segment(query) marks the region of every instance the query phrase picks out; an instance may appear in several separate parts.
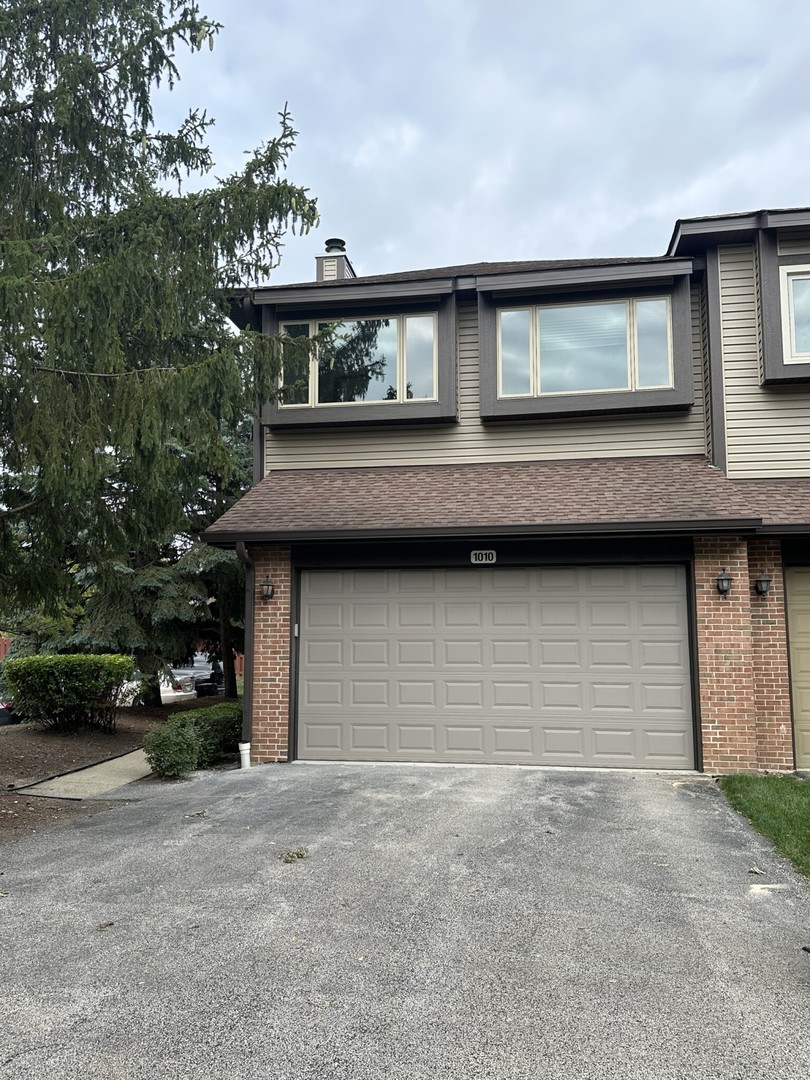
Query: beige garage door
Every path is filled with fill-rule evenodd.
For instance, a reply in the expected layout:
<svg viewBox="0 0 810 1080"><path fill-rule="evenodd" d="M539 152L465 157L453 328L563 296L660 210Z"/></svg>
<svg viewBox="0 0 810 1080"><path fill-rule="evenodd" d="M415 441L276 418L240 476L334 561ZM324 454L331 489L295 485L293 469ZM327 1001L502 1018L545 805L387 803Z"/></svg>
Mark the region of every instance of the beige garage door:
<svg viewBox="0 0 810 1080"><path fill-rule="evenodd" d="M484 762L679 768L693 767L693 742L684 569L674 566L311 572L302 574L298 711L298 754L303 759Z"/></svg>
<svg viewBox="0 0 810 1080"><path fill-rule="evenodd" d="M797 769L810 769L810 568L788 568L785 575L788 610L788 618L796 763Z"/></svg>

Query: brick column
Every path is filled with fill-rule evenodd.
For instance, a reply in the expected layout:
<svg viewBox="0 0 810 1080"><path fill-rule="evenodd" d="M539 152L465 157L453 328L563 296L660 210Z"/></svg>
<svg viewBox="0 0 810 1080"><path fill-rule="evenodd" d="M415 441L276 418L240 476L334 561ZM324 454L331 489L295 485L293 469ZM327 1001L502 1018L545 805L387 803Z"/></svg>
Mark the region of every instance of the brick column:
<svg viewBox="0 0 810 1080"><path fill-rule="evenodd" d="M784 581L782 567L781 544L778 540L758 540L749 541L749 561L752 635L753 639L753 673L757 726L758 764L760 769L781 771L794 769L792 721ZM757 596L753 582L761 573L773 578L768 597Z"/></svg>
<svg viewBox="0 0 810 1080"><path fill-rule="evenodd" d="M272 547L252 550L255 569L255 600L253 690L253 723L251 741L251 759L256 762L275 762L289 760L290 695L291 591L291 561L289 548ZM274 599L265 602L261 595L261 581L268 574L275 588Z"/></svg>
<svg viewBox="0 0 810 1080"><path fill-rule="evenodd" d="M711 773L749 772L757 769L757 734L753 668L753 644L747 543L744 539L732 537L697 537L694 542L698 665L704 770ZM723 599L716 589L716 579L722 569L727 570L733 579L730 593Z"/></svg>

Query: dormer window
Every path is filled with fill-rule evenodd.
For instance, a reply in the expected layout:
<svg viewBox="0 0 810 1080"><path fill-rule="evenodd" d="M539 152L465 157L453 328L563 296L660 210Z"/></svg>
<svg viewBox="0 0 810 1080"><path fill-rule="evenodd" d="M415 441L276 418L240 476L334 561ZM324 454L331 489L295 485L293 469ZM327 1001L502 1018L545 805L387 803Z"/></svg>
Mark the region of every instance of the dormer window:
<svg viewBox="0 0 810 1080"><path fill-rule="evenodd" d="M436 400L437 372L436 313L403 314L343 319L339 321L282 322L280 332L292 341L303 338L317 340L310 349L290 348L285 355L280 402L280 408L398 403Z"/></svg>
<svg viewBox="0 0 810 1080"><path fill-rule="evenodd" d="M689 276L681 273L666 281L656 280L654 285L613 280L587 291L581 281L577 290L542 289L542 280L531 293L528 282L518 282L520 293L502 295L493 281L478 292L481 363L481 418L487 422L551 419L597 415L625 416L634 413L688 409L693 404L692 306Z"/></svg>
<svg viewBox="0 0 810 1080"><path fill-rule="evenodd" d="M810 364L810 265L795 266L780 266L783 359L785 364Z"/></svg>
<svg viewBox="0 0 810 1080"><path fill-rule="evenodd" d="M498 397L503 398L528 397L668 389L673 385L670 302L668 297L645 297L635 299L570 303L501 309L498 313Z"/></svg>

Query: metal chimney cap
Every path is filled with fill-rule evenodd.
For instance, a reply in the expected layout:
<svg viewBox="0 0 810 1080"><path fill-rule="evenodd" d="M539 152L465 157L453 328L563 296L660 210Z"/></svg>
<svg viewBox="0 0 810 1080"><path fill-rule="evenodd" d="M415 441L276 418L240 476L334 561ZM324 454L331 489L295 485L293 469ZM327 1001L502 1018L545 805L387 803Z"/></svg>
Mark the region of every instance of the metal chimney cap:
<svg viewBox="0 0 810 1080"><path fill-rule="evenodd" d="M338 253L346 253L346 245L344 240L340 238L330 238L325 241L325 249L327 254Z"/></svg>

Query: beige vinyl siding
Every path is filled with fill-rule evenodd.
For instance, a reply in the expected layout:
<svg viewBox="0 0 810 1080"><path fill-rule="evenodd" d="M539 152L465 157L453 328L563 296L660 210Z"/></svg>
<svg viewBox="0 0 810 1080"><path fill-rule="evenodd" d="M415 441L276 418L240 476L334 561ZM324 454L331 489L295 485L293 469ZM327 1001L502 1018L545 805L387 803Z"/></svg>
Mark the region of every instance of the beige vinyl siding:
<svg viewBox="0 0 810 1080"><path fill-rule="evenodd" d="M810 255L810 230L805 229L803 230L790 230L778 236L778 255L783 256Z"/></svg>
<svg viewBox="0 0 810 1080"><path fill-rule="evenodd" d="M736 245L719 248L722 344L725 399L725 419L728 475L737 478L766 478L810 476L810 392L798 387L769 388L760 386L761 330L755 253L752 245Z"/></svg>
<svg viewBox="0 0 810 1080"><path fill-rule="evenodd" d="M566 459L577 458L701 454L706 452L700 299L696 288L692 297L692 331L694 364L695 406L683 413L660 413L577 420L483 425L479 419L477 307L472 303L460 304L458 323L458 354L459 424L446 426L358 428L267 432L265 470L421 464L445 464Z"/></svg>

